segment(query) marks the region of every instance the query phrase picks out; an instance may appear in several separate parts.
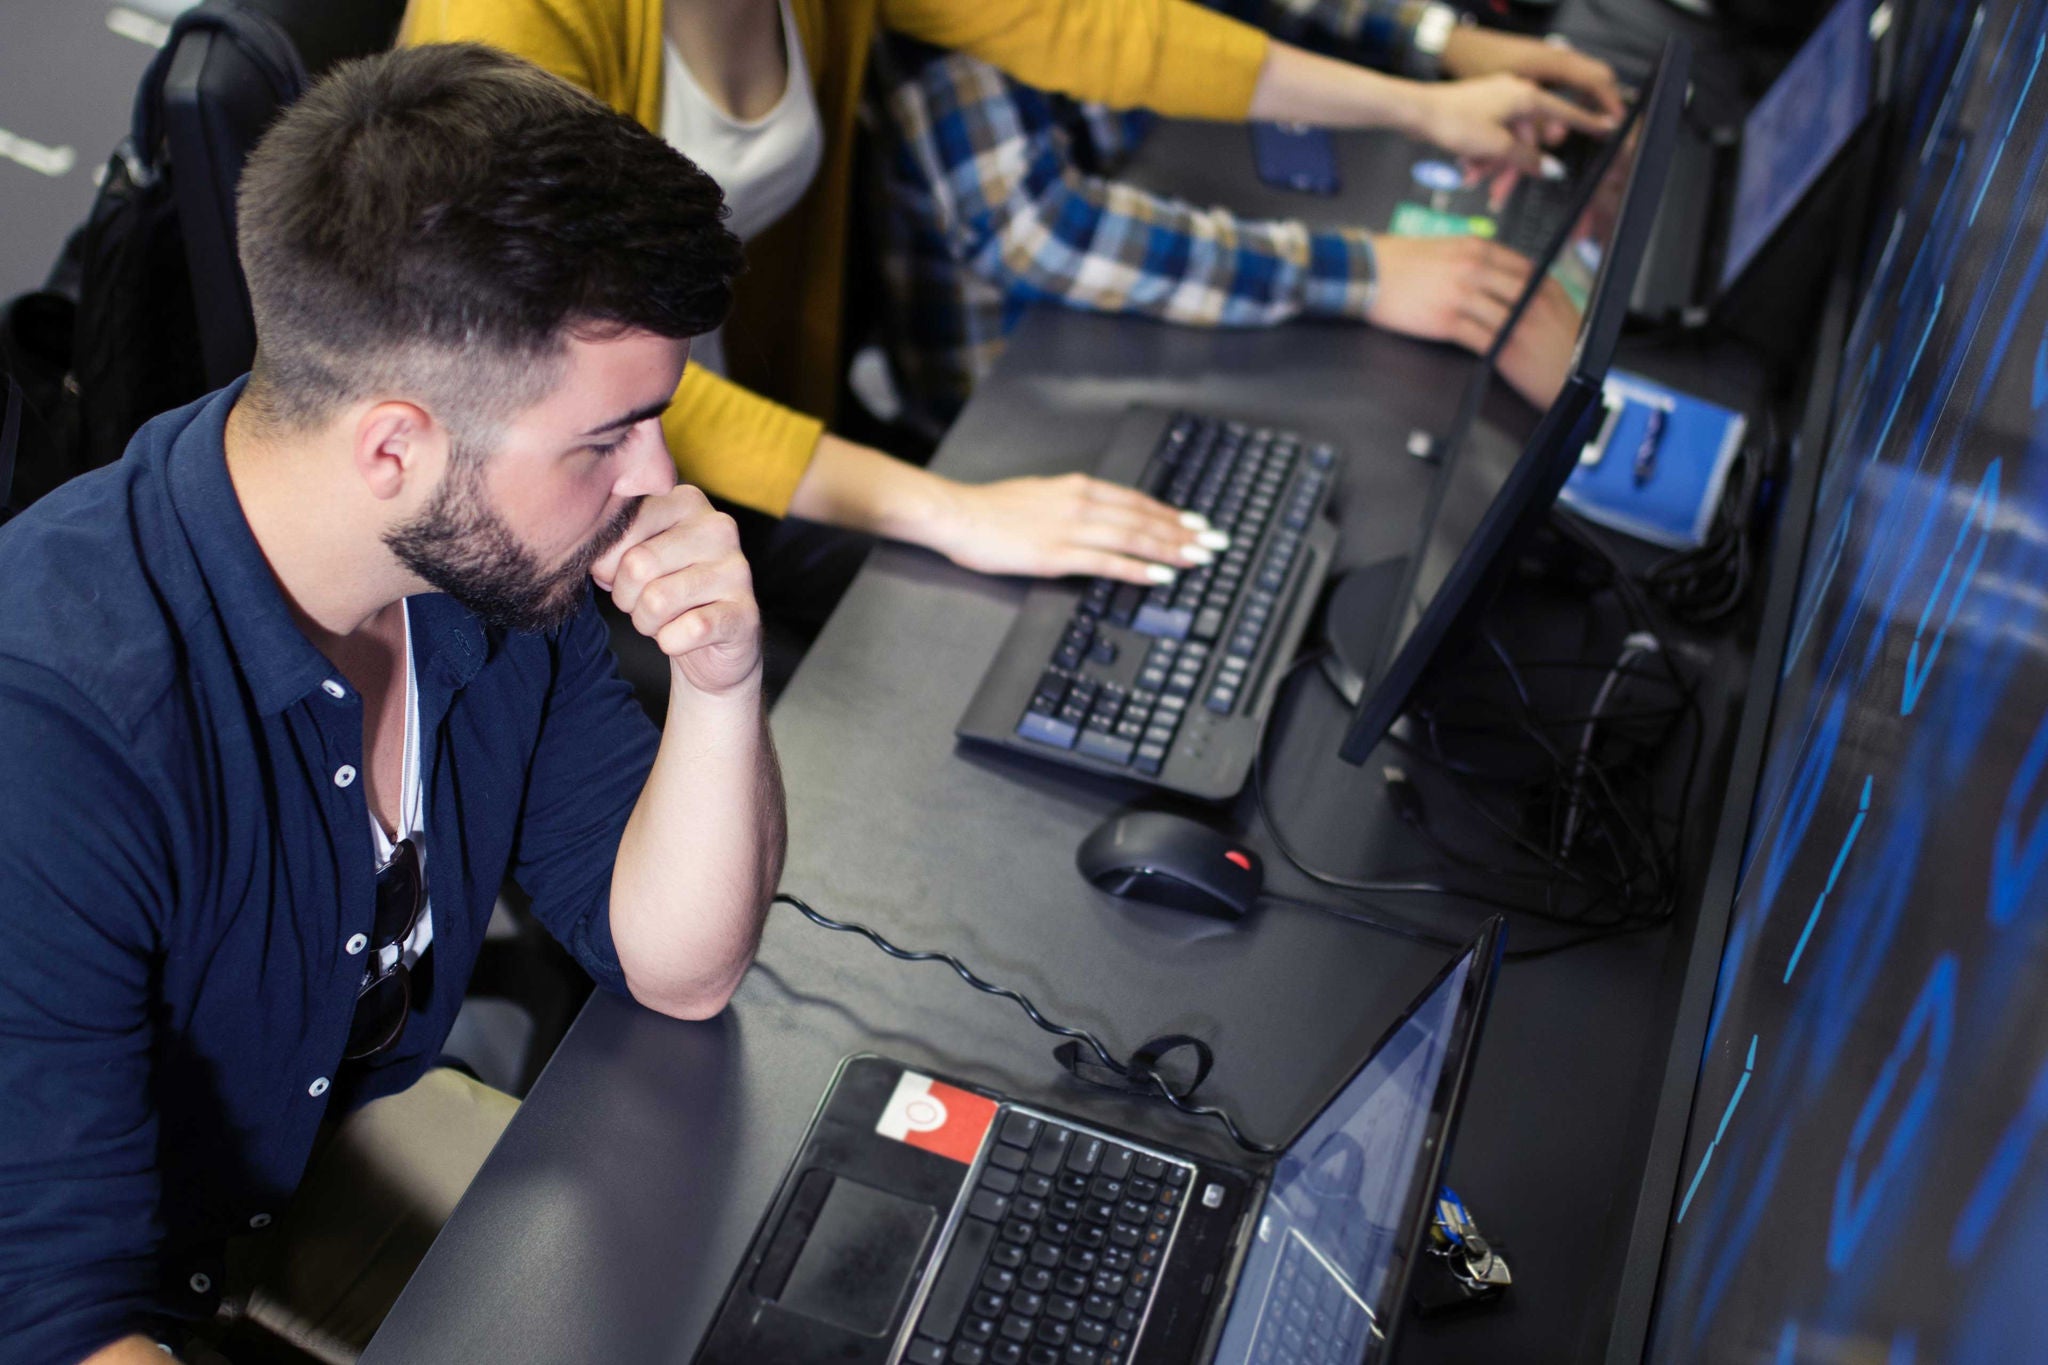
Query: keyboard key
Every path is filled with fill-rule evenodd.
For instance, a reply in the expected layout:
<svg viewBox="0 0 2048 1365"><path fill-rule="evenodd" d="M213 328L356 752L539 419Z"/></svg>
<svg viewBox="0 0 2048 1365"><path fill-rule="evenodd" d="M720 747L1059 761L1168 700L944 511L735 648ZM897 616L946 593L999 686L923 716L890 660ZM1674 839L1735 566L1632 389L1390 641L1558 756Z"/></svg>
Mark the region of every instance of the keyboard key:
<svg viewBox="0 0 2048 1365"><path fill-rule="evenodd" d="M1019 1278L1018 1282L1021 1288L1029 1292L1042 1294L1053 1286L1053 1272L1046 1266L1034 1265L1027 1268Z"/></svg>
<svg viewBox="0 0 2048 1365"><path fill-rule="evenodd" d="M1035 1171L1022 1177L1016 1191L1027 1197L1042 1199L1050 1197L1053 1190L1051 1178Z"/></svg>
<svg viewBox="0 0 2048 1365"><path fill-rule="evenodd" d="M999 1294L1006 1294L1015 1287L1016 1276L1014 1271L1000 1266L991 1265L984 1273L981 1282L983 1289Z"/></svg>
<svg viewBox="0 0 2048 1365"><path fill-rule="evenodd" d="M995 1236L995 1227L985 1222L969 1219L962 1222L929 1298L919 1329L923 1334L940 1341L951 1340Z"/></svg>
<svg viewBox="0 0 2048 1365"><path fill-rule="evenodd" d="M1104 636L1095 639L1088 652L1089 661L1104 665L1114 664L1118 656L1118 648L1114 639Z"/></svg>
<svg viewBox="0 0 2048 1365"><path fill-rule="evenodd" d="M1016 1174L998 1167L986 1167L983 1172L979 1182L981 1186L1000 1195L1011 1195L1017 1191L1019 1179Z"/></svg>
<svg viewBox="0 0 2048 1365"><path fill-rule="evenodd" d="M1140 773L1147 776L1157 776L1163 771L1169 752L1168 744L1155 742L1141 743L1135 750L1131 764Z"/></svg>
<svg viewBox="0 0 2048 1365"><path fill-rule="evenodd" d="M1117 585L1105 615L1115 624L1129 626L1145 596L1146 589L1138 585L1124 583Z"/></svg>
<svg viewBox="0 0 2048 1365"><path fill-rule="evenodd" d="M1012 1112L1005 1119L998 1132L998 1141L1003 1144L1028 1150L1032 1147L1043 1127L1042 1121L1032 1116L1021 1112Z"/></svg>
<svg viewBox="0 0 2048 1365"><path fill-rule="evenodd" d="M1123 739L1111 734L1105 734L1091 727L1082 732L1075 751L1109 763L1120 765L1129 765L1135 753L1136 743L1135 739Z"/></svg>
<svg viewBox="0 0 2048 1365"><path fill-rule="evenodd" d="M1221 632L1225 623L1226 611L1217 607L1205 606L1194 614L1190 624L1189 634L1196 639L1205 640L1214 640Z"/></svg>
<svg viewBox="0 0 2048 1365"><path fill-rule="evenodd" d="M1079 724L1059 715L1049 715L1031 709L1025 713L1017 728L1017 733L1021 738L1063 750L1072 748L1080 735Z"/></svg>
<svg viewBox="0 0 2048 1365"><path fill-rule="evenodd" d="M953 1365L985 1365L987 1358L985 1348L981 1345L969 1342L961 1342L956 1344L947 1359Z"/></svg>
<svg viewBox="0 0 2048 1365"><path fill-rule="evenodd" d="M945 1365L945 1346L941 1343L921 1336L913 1339L905 1352L904 1359L907 1365Z"/></svg>
<svg viewBox="0 0 2048 1365"><path fill-rule="evenodd" d="M1049 1127L1041 1136L1033 1150L1029 1164L1031 1171L1042 1176L1050 1177L1058 1172L1073 1137L1071 1130ZM1036 1197L1044 1197L1039 1191L1031 1191Z"/></svg>
<svg viewBox="0 0 2048 1365"><path fill-rule="evenodd" d="M994 1223L1000 1223L1009 1211L1010 1199L989 1189L983 1188L977 1190L971 1198L967 1210L970 1217L979 1218Z"/></svg>
<svg viewBox="0 0 2048 1365"><path fill-rule="evenodd" d="M999 1145L990 1152L988 1160L991 1165L1014 1172L1023 1170L1028 1158L1025 1153L1009 1147Z"/></svg>
<svg viewBox="0 0 2048 1365"><path fill-rule="evenodd" d="M1002 1319L998 1331L1003 1338L1021 1343L1030 1339L1033 1326L1031 1319L1017 1315L1010 1315Z"/></svg>
<svg viewBox="0 0 2048 1365"><path fill-rule="evenodd" d="M1078 1134L1071 1146L1066 1162L1066 1170L1082 1176L1088 1176L1096 1171L1103 1155L1106 1145L1102 1139ZM1085 1181L1082 1188L1086 1189Z"/></svg>
<svg viewBox="0 0 2048 1365"><path fill-rule="evenodd" d="M1123 1180L1127 1178L1131 1170L1136 1154L1126 1148L1110 1145L1105 1152L1098 1168L1099 1174L1113 1180Z"/></svg>
<svg viewBox="0 0 2048 1365"><path fill-rule="evenodd" d="M1188 634L1193 622L1193 612L1191 607L1174 606L1170 598L1159 603L1147 602L1138 610L1130 624L1133 629L1150 636L1178 639L1184 638Z"/></svg>

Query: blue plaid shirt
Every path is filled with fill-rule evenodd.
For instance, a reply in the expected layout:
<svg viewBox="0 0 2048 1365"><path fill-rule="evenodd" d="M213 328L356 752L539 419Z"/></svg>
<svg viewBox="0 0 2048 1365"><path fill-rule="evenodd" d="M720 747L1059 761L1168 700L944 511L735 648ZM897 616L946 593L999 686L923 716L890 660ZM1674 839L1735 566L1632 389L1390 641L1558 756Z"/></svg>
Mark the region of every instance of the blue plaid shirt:
<svg viewBox="0 0 2048 1365"><path fill-rule="evenodd" d="M1368 233L1361 230L1313 231L1298 220L1247 218L1148 192L1110 177L1143 138L1153 116L1071 101L1018 82L978 59L888 34L879 65L882 121L887 144L885 266L895 317L891 357L913 420L933 430L948 425L1032 302L1149 316L1190 326L1265 327L1303 314L1362 318L1371 300L1376 270ZM1289 40L1419 76L1435 75L1434 66L1411 46L1414 27L1425 6L1412 0L1209 0Z"/></svg>

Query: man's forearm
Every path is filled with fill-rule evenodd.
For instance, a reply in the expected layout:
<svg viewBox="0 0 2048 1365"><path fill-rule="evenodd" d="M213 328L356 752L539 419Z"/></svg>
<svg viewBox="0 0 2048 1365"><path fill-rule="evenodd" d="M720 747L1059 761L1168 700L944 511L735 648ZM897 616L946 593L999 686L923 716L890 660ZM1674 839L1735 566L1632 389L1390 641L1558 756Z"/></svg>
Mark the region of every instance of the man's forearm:
<svg viewBox="0 0 2048 1365"><path fill-rule="evenodd" d="M705 696L676 679L657 757L624 833L613 872L610 913L614 941L629 988L640 1003L680 1018L705 1019L721 1011L753 958L769 900L778 884L787 839L783 793L757 674L750 683L725 695Z"/></svg>

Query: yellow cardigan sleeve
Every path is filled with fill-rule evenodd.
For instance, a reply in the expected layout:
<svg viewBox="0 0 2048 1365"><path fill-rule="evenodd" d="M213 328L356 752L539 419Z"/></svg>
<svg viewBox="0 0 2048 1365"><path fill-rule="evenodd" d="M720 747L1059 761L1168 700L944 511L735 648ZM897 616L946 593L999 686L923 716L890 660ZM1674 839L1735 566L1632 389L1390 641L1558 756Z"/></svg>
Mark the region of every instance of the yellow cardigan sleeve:
<svg viewBox="0 0 2048 1365"><path fill-rule="evenodd" d="M1032 85L1121 108L1144 107L1172 117L1241 121L1245 118L1272 40L1255 28L1184 0L883 0L882 19L886 26L933 45L965 51Z"/></svg>
<svg viewBox="0 0 2048 1365"><path fill-rule="evenodd" d="M663 431L681 479L710 493L775 516L783 516L825 430L822 421L771 401L710 371L689 367L663 420Z"/></svg>

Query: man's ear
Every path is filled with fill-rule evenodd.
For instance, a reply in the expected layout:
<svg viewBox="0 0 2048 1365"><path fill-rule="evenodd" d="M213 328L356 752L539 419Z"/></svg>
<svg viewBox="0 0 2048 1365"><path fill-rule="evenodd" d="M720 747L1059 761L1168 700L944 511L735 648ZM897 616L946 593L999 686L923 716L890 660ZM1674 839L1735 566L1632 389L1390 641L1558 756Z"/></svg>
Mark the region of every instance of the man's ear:
<svg viewBox="0 0 2048 1365"><path fill-rule="evenodd" d="M356 471L373 497L382 500L394 499L421 480L435 481L449 454L448 432L427 410L411 402L392 400L374 404L360 415L354 429L353 455Z"/></svg>

